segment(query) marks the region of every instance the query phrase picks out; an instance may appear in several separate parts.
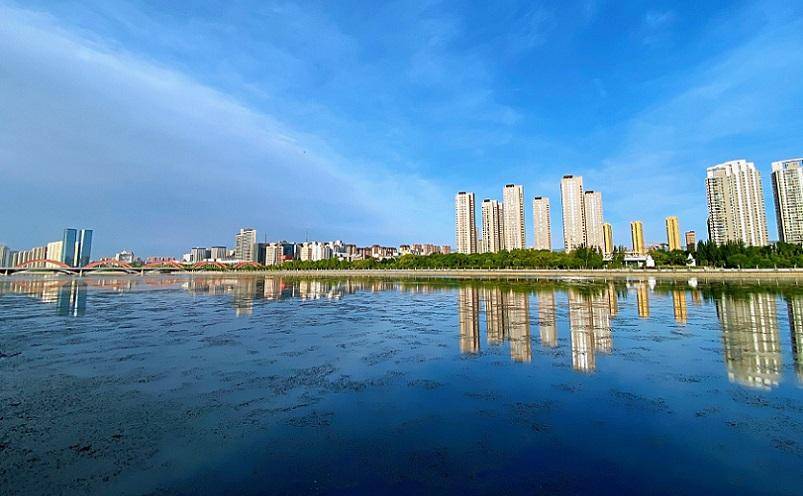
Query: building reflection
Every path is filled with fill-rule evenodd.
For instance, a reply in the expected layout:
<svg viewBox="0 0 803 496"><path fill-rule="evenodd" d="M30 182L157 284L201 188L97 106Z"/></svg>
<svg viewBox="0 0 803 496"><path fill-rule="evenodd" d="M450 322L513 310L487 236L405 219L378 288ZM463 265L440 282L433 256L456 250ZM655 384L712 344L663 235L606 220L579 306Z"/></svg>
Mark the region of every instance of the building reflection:
<svg viewBox="0 0 803 496"><path fill-rule="evenodd" d="M775 294L751 293L738 298L728 295L722 295L716 302L717 313L722 327L724 354L729 380L752 388L770 389L778 385L781 373L781 348Z"/></svg>
<svg viewBox="0 0 803 496"><path fill-rule="evenodd" d="M538 321L541 344L547 347L556 347L558 344L557 336L556 313L557 313L555 295L555 291L536 291L538 303Z"/></svg>
<svg viewBox="0 0 803 496"><path fill-rule="evenodd" d="M673 289L672 292L674 318L677 323L685 325L687 322L688 314L686 294L685 290Z"/></svg>
<svg viewBox="0 0 803 496"><path fill-rule="evenodd" d="M87 302L87 283L83 280L59 278L43 278L41 279L12 279L0 283L0 294L19 294L37 299L44 303L52 305L56 308L56 314L63 316L80 316L86 314ZM113 287L109 283L107 287Z"/></svg>
<svg viewBox="0 0 803 496"><path fill-rule="evenodd" d="M803 383L803 296L794 295L786 298L787 311L791 335L791 343L794 363L798 382Z"/></svg>
<svg viewBox="0 0 803 496"><path fill-rule="evenodd" d="M506 321L504 297L502 288L497 287L483 288L483 301L485 310L486 332L486 339L489 345L499 345L507 338L506 331L507 328Z"/></svg>
<svg viewBox="0 0 803 496"><path fill-rule="evenodd" d="M611 300L610 289L606 288L602 293L594 293L590 294L571 288L568 290L569 310L569 321L572 356L572 365L574 369L583 372L593 372L596 368L596 352L612 353Z"/></svg>
<svg viewBox="0 0 803 496"><path fill-rule="evenodd" d="M671 327L668 315L669 294L672 302L674 322L689 326L689 299L699 305L714 305L722 328L723 357L729 379L735 383L755 388L773 389L780 383L783 367L776 292L785 290L768 289L763 293L748 289L707 285L655 283L654 291L646 280L624 284L615 282L553 285L533 284L537 305L538 341L543 348L559 347L558 332L568 322L572 366L575 370L588 373L596 370L601 354L613 352L612 320L619 311L619 300L635 293L638 318L650 318L650 294L655 292L661 295L656 301L660 307L653 318L659 326ZM15 294L28 296L48 305L59 315L76 317L86 314L88 289L118 292L130 291L138 286L175 286L193 295L221 297L237 316L247 317L259 311L259 300L274 301L289 299L308 301L341 299L355 293L377 293L390 290L414 294L448 293L449 302L456 290L458 301L459 352L464 353L480 353L481 329L485 330L487 345L508 345L511 361L530 362L533 358L533 346L530 324L529 294L502 284L485 284L481 287L462 285L455 290L454 282L400 282L372 279L315 279L263 276L236 276L221 274L201 277L176 276L154 277L49 277L27 278L6 277L0 280L0 295ZM796 379L803 385L803 296L786 293L785 301L788 314ZM560 314L565 306L561 292L568 296L568 314Z"/></svg>
<svg viewBox="0 0 803 496"><path fill-rule="evenodd" d="M64 316L81 316L86 313L87 295L87 289L85 285L76 280L72 280L67 284L65 284L59 288L56 302L58 310L58 314Z"/></svg>
<svg viewBox="0 0 803 496"><path fill-rule="evenodd" d="M510 343L511 358L516 361L523 362L531 361L532 355L529 310L529 299L528 294L498 287L487 287L482 289L482 298L485 310L486 338L489 345L499 345L506 341Z"/></svg>
<svg viewBox="0 0 803 496"><path fill-rule="evenodd" d="M527 293L510 291L508 295L508 300L506 308L508 314L510 349L511 357L514 361L521 362L530 362L532 358L531 338L529 312L529 299Z"/></svg>
<svg viewBox="0 0 803 496"><path fill-rule="evenodd" d="M649 296L650 289L648 283L642 281L635 283L637 306L637 311L639 318L650 318L650 303Z"/></svg>
<svg viewBox="0 0 803 496"><path fill-rule="evenodd" d="M459 328L460 334L459 345L461 353L478 353L480 348L479 337L479 298L478 289L471 287L461 287L458 291L458 308Z"/></svg>
<svg viewBox="0 0 803 496"><path fill-rule="evenodd" d="M609 315L614 318L618 313L618 293L615 286L614 282L608 282L606 291L609 307Z"/></svg>

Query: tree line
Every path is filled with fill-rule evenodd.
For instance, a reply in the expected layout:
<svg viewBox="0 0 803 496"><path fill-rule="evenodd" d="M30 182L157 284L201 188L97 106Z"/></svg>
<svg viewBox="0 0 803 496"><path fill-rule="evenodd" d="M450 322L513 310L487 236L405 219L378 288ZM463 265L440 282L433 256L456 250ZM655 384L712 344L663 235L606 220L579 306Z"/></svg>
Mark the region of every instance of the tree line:
<svg viewBox="0 0 803 496"><path fill-rule="evenodd" d="M571 252L563 252L529 249L471 254L459 254L405 255L393 259L377 260L373 259L350 261L333 259L317 261L290 261L268 269L295 270L406 269L592 269L624 267L627 250L617 246L609 260L605 260L600 251L592 248L581 247ZM658 267L685 267L690 253L699 266L733 268L786 268L803 267L803 247L795 244L777 243L763 247L749 247L741 243L717 245L709 241L700 241L693 251L656 249L649 252Z"/></svg>

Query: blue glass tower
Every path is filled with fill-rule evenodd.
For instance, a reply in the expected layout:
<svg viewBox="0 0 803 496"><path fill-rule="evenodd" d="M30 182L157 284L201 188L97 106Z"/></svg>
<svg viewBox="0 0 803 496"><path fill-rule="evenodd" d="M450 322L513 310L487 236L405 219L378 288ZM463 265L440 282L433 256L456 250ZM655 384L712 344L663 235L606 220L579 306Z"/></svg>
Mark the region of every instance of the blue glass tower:
<svg viewBox="0 0 803 496"><path fill-rule="evenodd" d="M73 266L77 265L76 253L77 235L77 230L75 229L69 228L64 230L61 257L61 261L68 265Z"/></svg>
<svg viewBox="0 0 803 496"><path fill-rule="evenodd" d="M93 230L89 229L81 229L80 231L77 257L78 255L78 266L82 267L88 264L91 259L91 248L92 244Z"/></svg>

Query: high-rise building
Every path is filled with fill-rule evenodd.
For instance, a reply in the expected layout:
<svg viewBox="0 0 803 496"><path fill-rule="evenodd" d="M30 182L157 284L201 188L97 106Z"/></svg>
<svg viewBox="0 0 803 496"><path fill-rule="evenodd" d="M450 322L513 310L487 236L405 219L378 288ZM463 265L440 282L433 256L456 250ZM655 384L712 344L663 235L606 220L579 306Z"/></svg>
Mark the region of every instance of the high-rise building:
<svg viewBox="0 0 803 496"><path fill-rule="evenodd" d="M0 267L7 267L11 266L11 259L12 251L5 245L0 244Z"/></svg>
<svg viewBox="0 0 803 496"><path fill-rule="evenodd" d="M59 240L60 241L54 241L47 244L46 259L56 261L61 261L61 256L63 248L63 241Z"/></svg>
<svg viewBox="0 0 803 496"><path fill-rule="evenodd" d="M306 242L301 245L299 252L299 260L304 261L313 261L313 250L312 243Z"/></svg>
<svg viewBox="0 0 803 496"><path fill-rule="evenodd" d="M62 246L62 253L60 259L61 262L71 266L77 266L78 262L76 255L76 249L78 238L76 229L68 228L63 231Z"/></svg>
<svg viewBox="0 0 803 496"><path fill-rule="evenodd" d="M203 261L207 259L207 249L204 247L192 247L190 254L190 262L194 263Z"/></svg>
<svg viewBox="0 0 803 496"><path fill-rule="evenodd" d="M679 224L678 218L675 216L668 216L665 220L667 240L668 249L671 251L682 249L681 242Z"/></svg>
<svg viewBox="0 0 803 496"><path fill-rule="evenodd" d="M59 260L66 264L74 267L87 265L91 259L91 252L93 233L92 229L81 229L80 231L72 228L68 228L64 230L62 241L62 250Z"/></svg>
<svg viewBox="0 0 803 496"><path fill-rule="evenodd" d="M455 198L455 215L456 237L457 252L467 254L477 253L477 239L475 215L475 195L471 192L458 192Z"/></svg>
<svg viewBox="0 0 803 496"><path fill-rule="evenodd" d="M551 231L550 206L549 198L540 196L536 196L533 200L533 216L534 238L534 248L537 250L552 250Z"/></svg>
<svg viewBox="0 0 803 496"><path fill-rule="evenodd" d="M594 248L602 252L604 251L604 233L603 226L604 222L603 217L602 196L600 191L584 191L583 198L584 211L585 233L585 245L590 248Z"/></svg>
<svg viewBox="0 0 803 496"><path fill-rule="evenodd" d="M235 259L242 261L256 261L255 245L257 241L257 234L255 229L251 228L242 228L239 233L235 236Z"/></svg>
<svg viewBox="0 0 803 496"><path fill-rule="evenodd" d="M78 245L76 250L79 266L86 266L91 261L91 251L93 235L93 230L89 229L81 229L78 234Z"/></svg>
<svg viewBox="0 0 803 496"><path fill-rule="evenodd" d="M685 236L686 250L692 252L696 250L696 231L686 231Z"/></svg>
<svg viewBox="0 0 803 496"><path fill-rule="evenodd" d="M712 166L707 169L706 186L709 216L708 221L709 238L716 244L722 244L730 242L742 242L748 246L766 246L768 242L765 207L760 175L754 164L745 160L736 160Z"/></svg>
<svg viewBox="0 0 803 496"><path fill-rule="evenodd" d="M503 209L504 219L503 223L504 241L505 249L509 251L516 249L524 249L526 242L525 225L524 198L523 185L506 184L504 188L503 193Z"/></svg>
<svg viewBox="0 0 803 496"><path fill-rule="evenodd" d="M278 243L269 243L265 248L265 254L264 261L265 265L280 265L283 261L283 254L284 250L282 245Z"/></svg>
<svg viewBox="0 0 803 496"><path fill-rule="evenodd" d="M503 226L503 215L501 206L497 200L485 199L482 203L482 245L479 251L489 253L495 253L504 249Z"/></svg>
<svg viewBox="0 0 803 496"><path fill-rule="evenodd" d="M779 240L786 243L803 244L803 158L772 162L772 184L778 230Z"/></svg>
<svg viewBox="0 0 803 496"><path fill-rule="evenodd" d="M631 232L632 252L639 254L646 254L646 248L644 240L643 225L642 221L634 221L630 223Z"/></svg>
<svg viewBox="0 0 803 496"><path fill-rule="evenodd" d="M567 252L571 252L585 243L585 228L583 198L583 185L581 176L565 175L561 180L561 202L563 226L564 247Z"/></svg>
<svg viewBox="0 0 803 496"><path fill-rule="evenodd" d="M220 261L224 260L228 258L228 249L224 246L212 246L209 251L209 256L210 260L215 261Z"/></svg>
<svg viewBox="0 0 803 496"><path fill-rule="evenodd" d="M612 227L611 223L603 223L603 254L606 255L612 254L614 249L614 245Z"/></svg>

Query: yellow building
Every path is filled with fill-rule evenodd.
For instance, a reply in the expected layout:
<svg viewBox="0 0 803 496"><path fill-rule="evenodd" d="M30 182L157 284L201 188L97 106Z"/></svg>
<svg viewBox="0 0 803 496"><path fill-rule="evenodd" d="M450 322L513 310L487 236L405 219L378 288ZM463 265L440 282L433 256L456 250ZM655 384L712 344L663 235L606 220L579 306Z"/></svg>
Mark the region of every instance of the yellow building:
<svg viewBox="0 0 803 496"><path fill-rule="evenodd" d="M634 221L630 223L631 229L632 251L638 254L647 254L644 240L643 227L643 223L640 221Z"/></svg>
<svg viewBox="0 0 803 496"><path fill-rule="evenodd" d="M603 244L604 254L608 255L612 253L614 248L613 236L612 229L612 225L609 223L603 223L603 238L604 242Z"/></svg>
<svg viewBox="0 0 803 496"><path fill-rule="evenodd" d="M675 216L670 216L665 219L668 248L670 251L682 249L680 232L678 218Z"/></svg>

